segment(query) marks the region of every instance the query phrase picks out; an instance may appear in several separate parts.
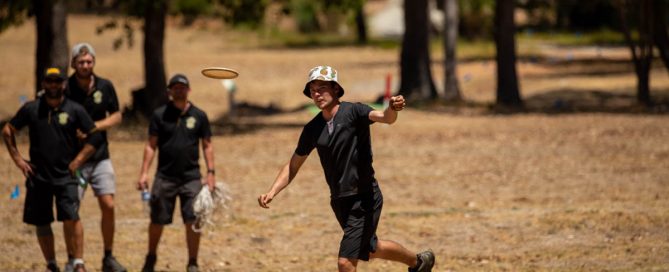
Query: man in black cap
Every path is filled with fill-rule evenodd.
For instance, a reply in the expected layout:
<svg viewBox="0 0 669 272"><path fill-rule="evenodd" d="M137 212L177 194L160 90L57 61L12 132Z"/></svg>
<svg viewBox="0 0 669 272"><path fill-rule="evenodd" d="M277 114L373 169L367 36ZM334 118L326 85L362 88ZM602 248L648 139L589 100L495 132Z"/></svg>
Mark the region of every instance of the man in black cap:
<svg viewBox="0 0 669 272"><path fill-rule="evenodd" d="M40 97L23 105L16 114L3 128L3 137L7 148L15 164L22 172L26 178L27 191L24 208L23 221L36 226L36 233L42 253L47 262L48 271L59 271L56 261L53 232L50 225L54 220L52 207L55 197L57 220L63 222L65 240L71 240L73 245L74 269L79 272L85 270L83 259L83 228L78 213L79 207L78 184L74 176L75 171L91 156L100 145L102 140L99 133L95 133L95 125L83 107L63 96L66 76L59 68L48 68L45 72L45 77L42 83L43 89ZM30 161L25 160L18 150L15 139L16 132L27 125L29 129L30 149ZM89 134L85 143L80 142L77 136L77 130Z"/></svg>
<svg viewBox="0 0 669 272"><path fill-rule="evenodd" d="M374 110L368 105L340 101L340 97L344 94L344 90L338 82L338 72L330 66L317 66L309 71L303 94L311 99L321 112L308 123L304 127L296 149L290 160L280 171L269 191L257 197L259 205L264 208L269 208L269 204L293 179L313 149L317 149L331 195L331 207L344 233L340 243L338 258L338 268L340 272L355 272L359 260L367 261L372 258L386 259L407 264L409 272L430 272L434 264L434 253L429 250L415 254L396 242L378 239L376 233L383 203L383 197L372 167L372 154L370 134L370 125L376 122L391 124L396 121L398 114L406 105L405 100L401 95L392 97L386 110Z"/></svg>
<svg viewBox="0 0 669 272"><path fill-rule="evenodd" d="M177 195L180 199L182 219L185 225L189 259L187 267L188 272L198 272L197 258L199 246L200 234L193 230L193 224L196 218L193 209L193 201L205 183L212 191L215 185L214 154L211 139L212 133L207 115L188 100L190 89L189 80L183 74L177 74L170 79L168 86L168 91L171 101L156 110L151 118L149 129L149 138L144 151L143 160L140 176L137 186L137 190L144 190L149 187L148 178L148 172L156 151L158 150L158 165L153 185L151 189L151 222L149 226L149 250L142 271L148 272L153 271L157 260L157 248L164 226L171 223ZM207 170L206 178L202 178L200 171L198 146L201 139Z"/></svg>
<svg viewBox="0 0 669 272"><path fill-rule="evenodd" d="M97 75L93 72L96 61L96 55L92 46L87 43L79 43L72 47L71 60L71 67L75 70L68 80L66 96L84 107L94 121L103 139L102 145L81 169L82 176L89 184L98 200L101 213L100 227L102 232L104 256L102 260L102 272L125 272L126 270L116 259L112 254L115 226L114 195L116 191L116 179L108 148L107 130L121 123L122 117L117 96L113 84L108 80ZM86 186L79 189L81 199L83 199ZM70 267L72 262L67 262ZM67 265L65 271L69 271Z"/></svg>

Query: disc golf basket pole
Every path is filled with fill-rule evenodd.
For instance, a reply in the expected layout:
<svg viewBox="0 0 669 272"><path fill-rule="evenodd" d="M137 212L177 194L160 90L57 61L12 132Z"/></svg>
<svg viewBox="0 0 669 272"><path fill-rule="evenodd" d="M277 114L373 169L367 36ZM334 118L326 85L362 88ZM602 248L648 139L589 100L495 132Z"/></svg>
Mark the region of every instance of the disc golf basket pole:
<svg viewBox="0 0 669 272"><path fill-rule="evenodd" d="M386 76L385 89L384 95L383 102L384 109L388 107L391 95L392 73L388 73Z"/></svg>
<svg viewBox="0 0 669 272"><path fill-rule="evenodd" d="M236 84L233 79L222 79L221 82L223 86L226 90L228 94L229 107L229 111L228 116L231 118L235 118L237 114L237 112L235 98L236 88L237 90Z"/></svg>

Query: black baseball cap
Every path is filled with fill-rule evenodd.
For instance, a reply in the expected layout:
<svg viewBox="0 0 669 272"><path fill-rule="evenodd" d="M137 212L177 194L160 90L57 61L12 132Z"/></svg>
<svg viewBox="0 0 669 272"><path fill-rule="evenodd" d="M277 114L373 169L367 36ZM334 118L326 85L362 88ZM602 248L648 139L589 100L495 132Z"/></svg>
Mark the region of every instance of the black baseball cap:
<svg viewBox="0 0 669 272"><path fill-rule="evenodd" d="M185 75L181 74L175 74L169 81L169 82L167 87L170 88L174 85L179 83L182 84L183 84L189 87L189 81Z"/></svg>
<svg viewBox="0 0 669 272"><path fill-rule="evenodd" d="M52 79L65 80L67 77L63 71L63 70L57 67L50 67L45 70L44 77L46 80L47 78Z"/></svg>

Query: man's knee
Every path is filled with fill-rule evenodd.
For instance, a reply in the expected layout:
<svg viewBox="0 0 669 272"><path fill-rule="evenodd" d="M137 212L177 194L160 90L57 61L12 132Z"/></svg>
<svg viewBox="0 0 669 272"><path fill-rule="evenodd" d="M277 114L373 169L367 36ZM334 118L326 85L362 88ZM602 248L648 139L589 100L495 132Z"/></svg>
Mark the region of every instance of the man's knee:
<svg viewBox="0 0 669 272"><path fill-rule="evenodd" d="M111 194L106 194L108 195L103 195L99 196L99 204L100 208L103 212L105 211L109 212L113 212L114 210L114 202L113 195Z"/></svg>
<svg viewBox="0 0 669 272"><path fill-rule="evenodd" d="M38 237L53 236L53 232L50 224L46 225L36 226L36 234Z"/></svg>
<svg viewBox="0 0 669 272"><path fill-rule="evenodd" d="M356 270L357 260L353 259L343 258L339 258L338 261L338 268L339 272L355 272Z"/></svg>

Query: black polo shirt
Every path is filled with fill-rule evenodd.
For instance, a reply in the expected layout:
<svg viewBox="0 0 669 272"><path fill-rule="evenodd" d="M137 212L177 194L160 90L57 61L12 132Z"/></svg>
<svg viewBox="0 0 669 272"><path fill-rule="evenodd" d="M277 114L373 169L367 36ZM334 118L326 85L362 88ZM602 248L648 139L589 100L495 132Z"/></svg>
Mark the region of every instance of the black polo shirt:
<svg viewBox="0 0 669 272"><path fill-rule="evenodd" d="M77 82L76 75L72 75L68 81L68 88L66 92L67 97L83 106L94 121L98 121L107 117L108 115L119 111L119 104L115 89L113 85L109 80L93 75L94 81L93 91L88 94L88 91L81 88ZM101 161L109 158L109 155L107 135L107 131L101 131L101 136L103 139L102 145L97 149L95 154L91 156L90 161Z"/></svg>
<svg viewBox="0 0 669 272"><path fill-rule="evenodd" d="M189 181L201 178L199 163L199 140L210 138L212 134L208 118L205 112L204 112L191 103L189 108L183 113L170 102L169 103L157 109L152 116L149 128L149 135L158 137L158 167L156 175L169 180Z"/></svg>
<svg viewBox="0 0 669 272"><path fill-rule="evenodd" d="M28 125L29 129L30 149L29 148L30 162L35 166L34 170L36 178L55 184L63 184L71 181L71 176L68 168L69 164L76 156L83 145L77 137L77 129L89 134L94 127L94 123L82 106L66 98L57 108L51 108L46 102L46 98L42 97L24 104L9 122L17 131ZM102 139L99 133L93 133L85 140L96 148L101 145Z"/></svg>
<svg viewBox="0 0 669 272"><path fill-rule="evenodd" d="M370 125L374 122L369 119L369 114L373 109L366 104L342 102L333 119L334 127L332 134L328 132L327 124L321 112L305 125L299 140L295 153L301 156L306 156L315 148L317 149L327 182L329 186L332 198L339 198L371 191L373 187L377 186L372 165L372 154L370 134Z"/></svg>

